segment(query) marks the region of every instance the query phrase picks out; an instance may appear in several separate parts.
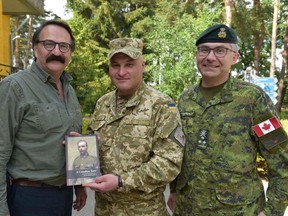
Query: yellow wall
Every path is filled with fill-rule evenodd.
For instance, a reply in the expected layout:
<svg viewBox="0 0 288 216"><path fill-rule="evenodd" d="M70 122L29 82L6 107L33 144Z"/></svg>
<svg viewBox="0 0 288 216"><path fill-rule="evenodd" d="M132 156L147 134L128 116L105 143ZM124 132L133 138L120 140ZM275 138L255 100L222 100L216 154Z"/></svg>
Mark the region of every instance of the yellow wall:
<svg viewBox="0 0 288 216"><path fill-rule="evenodd" d="M4 77L2 76L6 76L10 73L11 69L10 67L6 67L2 66L2 64L11 66L10 53L10 16L8 15L3 15L2 4L2 0L0 0L0 79Z"/></svg>

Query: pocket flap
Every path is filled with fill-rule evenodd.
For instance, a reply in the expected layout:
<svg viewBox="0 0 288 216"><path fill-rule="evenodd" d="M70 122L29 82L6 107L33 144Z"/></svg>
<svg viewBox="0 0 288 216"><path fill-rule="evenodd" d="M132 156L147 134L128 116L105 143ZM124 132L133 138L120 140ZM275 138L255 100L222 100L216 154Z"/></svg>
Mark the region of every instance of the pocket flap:
<svg viewBox="0 0 288 216"><path fill-rule="evenodd" d="M234 185L234 187L229 188L217 189L216 187L216 196L219 201L224 204L233 205L246 205L253 202L259 197L263 194L263 186L260 182L260 184L254 184L238 185Z"/></svg>

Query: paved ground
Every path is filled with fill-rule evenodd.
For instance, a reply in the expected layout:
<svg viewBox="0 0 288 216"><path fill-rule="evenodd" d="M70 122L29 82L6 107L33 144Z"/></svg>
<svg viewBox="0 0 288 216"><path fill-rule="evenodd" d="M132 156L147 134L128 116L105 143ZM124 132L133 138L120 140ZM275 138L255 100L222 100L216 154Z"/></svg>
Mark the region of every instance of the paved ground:
<svg viewBox="0 0 288 216"><path fill-rule="evenodd" d="M87 188L87 192L88 196L87 201L85 206L82 210L78 212L73 210L72 216L94 216L94 207L95 203L94 198L94 191L91 190Z"/></svg>
<svg viewBox="0 0 288 216"><path fill-rule="evenodd" d="M87 188L87 191L88 197L86 205L81 211L77 212L78 211L73 211L73 212L72 216L94 216L94 203L95 205L94 196L94 191L91 190ZM165 194L166 201L168 198L169 192L168 188L167 188L164 194ZM171 212L170 213L172 216Z"/></svg>
<svg viewBox="0 0 288 216"><path fill-rule="evenodd" d="M88 199L85 207L79 212L73 211L73 212L72 216L94 216L94 203L95 205L94 196L94 191L87 189L88 197ZM169 193L169 189L167 188L164 194L166 199L167 200ZM285 212L284 216L288 216L288 206ZM263 182L265 189L267 188L267 182ZM170 213L172 216L171 212Z"/></svg>

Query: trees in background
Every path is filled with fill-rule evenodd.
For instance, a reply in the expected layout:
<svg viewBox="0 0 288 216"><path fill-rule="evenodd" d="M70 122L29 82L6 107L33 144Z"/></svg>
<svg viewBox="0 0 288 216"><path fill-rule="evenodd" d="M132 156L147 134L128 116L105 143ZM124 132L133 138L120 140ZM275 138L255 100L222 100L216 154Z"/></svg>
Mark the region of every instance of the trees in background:
<svg viewBox="0 0 288 216"><path fill-rule="evenodd" d="M279 113L281 112L281 107L287 107L288 98L285 96L287 92L287 84L288 80L287 75L287 55L287 42L284 38L287 33L287 21L288 7L285 1L275 0L257 0L249 1L241 0L237 1L229 0L233 8L232 12L233 14L233 24L242 41L241 48L241 62L236 67L240 67L238 71L243 71L247 68L253 68L257 76L269 76L278 78L277 102L276 107ZM288 118L287 113L285 118Z"/></svg>
<svg viewBox="0 0 288 216"><path fill-rule="evenodd" d="M212 5L208 3L210 1L194 1L164 0L158 1L144 0L119 1L115 0L107 1L100 0L88 1L84 3L80 0L68 0L68 6L73 12L73 17L69 22L77 36L78 47L75 53L76 54L77 62L74 58L69 67L70 71L78 78L75 83L76 88L83 89L82 93L78 92L81 102L85 106L84 111L89 113L93 110L96 100L106 92L112 88L107 75L108 69L108 65L107 58L109 50L108 44L111 39L122 37L138 37L143 39L145 45L144 50L146 62L146 68L144 79L156 88L166 93L176 100L183 89L195 82L198 77L194 59L195 53L195 41L200 32L215 22L221 22L222 10L222 4L216 1ZM94 100L93 107L85 103L89 103ZM101 79L105 80L100 85ZM79 74L82 74L80 79Z"/></svg>
<svg viewBox="0 0 288 216"><path fill-rule="evenodd" d="M286 102L285 99L285 95L287 95L287 84L288 80L287 76L288 62L288 16L286 16L286 21L284 38L283 43L282 60L281 64L282 63L279 77L278 90L278 102L276 106L277 110L280 114L281 110L281 108L284 103L287 107L287 104L288 100L286 96ZM288 115L286 117L288 120Z"/></svg>
<svg viewBox="0 0 288 216"><path fill-rule="evenodd" d="M16 70L15 72L20 71L18 70L26 69L30 64L33 59L32 40L32 36L36 28L43 22L47 19L59 19L60 17L50 11L46 11L44 16L39 16L27 15L15 16L11 17L10 21L11 31L11 36L14 36L11 40L13 51L13 65L10 65Z"/></svg>
<svg viewBox="0 0 288 216"><path fill-rule="evenodd" d="M200 78L195 63L195 40L200 33L209 26L216 23L226 23L235 29L241 40L240 46L241 58L234 68L239 78L243 78L244 72L247 68L253 68L258 76L269 76L271 64L275 75L279 79L278 100L278 111L282 107L287 106L288 102L286 95L287 87L287 15L288 5L280 1L278 15L274 15L274 21L277 21L276 36L272 36L273 16L274 6L279 0L236 0L226 0L222 1L208 0L133 0L126 1L111 0L67 0L67 6L73 13L73 18L68 21L72 28L77 42L76 49L68 69L74 78L73 84L77 92L84 113L91 114L98 98L113 88L108 77L108 65L107 58L109 50L108 44L111 39L122 37L138 37L143 39L145 45L144 50L146 62L145 80L156 88L168 94L176 100L183 89L194 83ZM276 49L276 63L282 58L281 68L272 66L274 61L271 57L272 41L276 41L273 45ZM34 17L31 25L35 28L42 18ZM28 38L28 27L19 33ZM19 53L24 52L20 45ZM19 60L19 68L21 65L23 60ZM28 59L32 59L31 51ZM25 56L28 56L27 47Z"/></svg>

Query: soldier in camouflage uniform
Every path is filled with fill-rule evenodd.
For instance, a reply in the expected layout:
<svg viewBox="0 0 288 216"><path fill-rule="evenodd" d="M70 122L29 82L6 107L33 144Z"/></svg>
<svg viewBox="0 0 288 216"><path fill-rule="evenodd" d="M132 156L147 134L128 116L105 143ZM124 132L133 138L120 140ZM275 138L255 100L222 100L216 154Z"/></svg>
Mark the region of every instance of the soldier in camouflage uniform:
<svg viewBox="0 0 288 216"><path fill-rule="evenodd" d="M140 39L121 38L110 41L109 72L112 83L116 86L116 90L105 95L97 101L96 107L89 128L99 135L100 145L100 165L103 176L96 178L94 183L84 184L96 191L96 206L95 215L108 216L125 216L129 215L136 216L167 216L168 214L163 193L167 184L174 180L179 173L181 167L185 140L181 125L179 112L171 98L150 87L143 82L143 76L145 64L142 54L143 43Z"/></svg>
<svg viewBox="0 0 288 216"><path fill-rule="evenodd" d="M84 140L79 140L77 144L80 155L75 158L73 162L73 169L75 172L74 186L75 185L79 185L83 184L87 182L91 182L92 180L91 178L87 177L83 178L82 176L77 178L77 171L94 170L100 169L99 168L98 162L96 157L89 154L88 151L88 145L86 141Z"/></svg>
<svg viewBox="0 0 288 216"><path fill-rule="evenodd" d="M181 173L177 179L176 194L172 193L167 204L173 209L176 203L174 215L188 216L255 216L259 215L276 216L283 216L288 200L288 148L287 136L280 124L273 104L265 92L260 88L252 84L238 80L230 76L231 66L236 63L239 57L237 42L237 36L232 28L219 24L209 28L200 35L196 42L197 50L197 65L202 77L200 83L187 90L179 97L179 107L184 133L186 137L186 144ZM264 157L268 166L268 176L269 184L267 194L268 201L266 203L262 182L256 170L256 163L257 153ZM175 191L174 187L170 189Z"/></svg>

